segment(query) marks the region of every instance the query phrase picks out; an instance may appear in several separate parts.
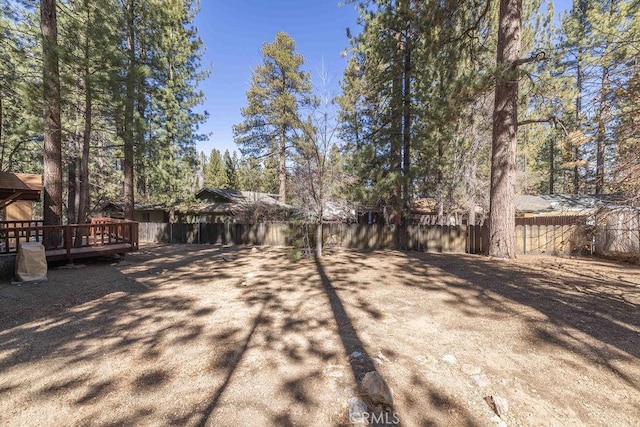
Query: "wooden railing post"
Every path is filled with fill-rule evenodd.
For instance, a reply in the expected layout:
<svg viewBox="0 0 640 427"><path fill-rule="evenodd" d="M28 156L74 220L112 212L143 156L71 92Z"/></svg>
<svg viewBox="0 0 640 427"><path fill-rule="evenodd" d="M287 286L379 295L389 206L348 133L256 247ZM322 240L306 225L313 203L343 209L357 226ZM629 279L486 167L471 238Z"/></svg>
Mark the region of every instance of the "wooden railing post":
<svg viewBox="0 0 640 427"><path fill-rule="evenodd" d="M4 229L4 235L3 239L4 243L4 252L7 253L8 253L10 249L9 246L9 229Z"/></svg>
<svg viewBox="0 0 640 427"><path fill-rule="evenodd" d="M72 230L71 226L68 226L64 227L64 232L65 238L64 245L65 251L66 249L67 258L70 258L72 243L72 234L71 230Z"/></svg>

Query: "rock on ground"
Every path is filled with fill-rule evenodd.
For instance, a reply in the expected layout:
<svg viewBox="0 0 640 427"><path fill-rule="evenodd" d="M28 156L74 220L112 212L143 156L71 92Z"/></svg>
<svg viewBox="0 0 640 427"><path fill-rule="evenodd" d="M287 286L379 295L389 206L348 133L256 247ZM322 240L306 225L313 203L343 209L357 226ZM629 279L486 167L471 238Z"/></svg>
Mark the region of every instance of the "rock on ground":
<svg viewBox="0 0 640 427"><path fill-rule="evenodd" d="M375 371L366 373L362 381L362 385L364 389L374 403L379 403L390 406L393 406L393 400L390 388L382 377Z"/></svg>
<svg viewBox="0 0 640 427"><path fill-rule="evenodd" d="M506 399L502 397L494 395L485 396L485 400L488 404L499 417L504 419L508 412L508 403Z"/></svg>

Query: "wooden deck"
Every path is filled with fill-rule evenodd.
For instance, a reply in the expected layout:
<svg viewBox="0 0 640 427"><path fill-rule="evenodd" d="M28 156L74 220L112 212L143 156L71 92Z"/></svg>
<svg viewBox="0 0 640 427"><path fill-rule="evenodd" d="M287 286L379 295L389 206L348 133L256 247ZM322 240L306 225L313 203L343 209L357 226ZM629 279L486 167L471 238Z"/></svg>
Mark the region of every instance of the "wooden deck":
<svg viewBox="0 0 640 427"><path fill-rule="evenodd" d="M91 224L85 224L54 226L44 226L38 221L10 221L0 222L0 253L10 254L17 252L20 243L27 242L40 242L45 246L47 261L67 260L126 253L138 250L138 223L108 218L93 218Z"/></svg>

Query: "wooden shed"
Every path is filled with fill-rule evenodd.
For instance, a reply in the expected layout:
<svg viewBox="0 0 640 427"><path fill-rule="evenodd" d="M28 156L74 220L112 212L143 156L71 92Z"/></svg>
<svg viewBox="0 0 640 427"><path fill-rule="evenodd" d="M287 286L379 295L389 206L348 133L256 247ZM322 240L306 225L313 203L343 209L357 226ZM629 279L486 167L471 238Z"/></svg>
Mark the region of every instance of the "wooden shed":
<svg viewBox="0 0 640 427"><path fill-rule="evenodd" d="M0 172L0 210L5 210L4 220L10 221L32 220L32 202L40 200L42 188L42 176L35 174Z"/></svg>

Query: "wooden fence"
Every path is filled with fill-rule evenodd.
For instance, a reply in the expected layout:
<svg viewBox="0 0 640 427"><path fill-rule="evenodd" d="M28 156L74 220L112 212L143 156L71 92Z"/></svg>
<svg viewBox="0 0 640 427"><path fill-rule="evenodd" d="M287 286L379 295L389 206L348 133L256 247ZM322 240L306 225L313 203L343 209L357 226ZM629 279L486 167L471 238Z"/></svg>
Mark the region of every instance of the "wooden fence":
<svg viewBox="0 0 640 427"><path fill-rule="evenodd" d="M486 226L448 226L416 225L402 226L329 223L323 225L323 240L326 247L337 247L362 250L375 249L388 249L413 250L427 252L451 252L479 254L485 253L487 249L488 234ZM157 223L139 223L139 237L141 242L158 243L183 243L232 245L239 244L281 246L291 245L297 240L301 240L305 225L288 223L234 224L224 223L179 224ZM572 254L584 247L583 228L577 225L551 226L516 226L517 250L520 254L538 253L559 254ZM307 229L311 246L315 240L315 226L311 225Z"/></svg>
<svg viewBox="0 0 640 427"><path fill-rule="evenodd" d="M605 255L623 255L640 257L640 210L634 209L626 209L624 210L610 212L599 215L594 233L595 250L599 253Z"/></svg>
<svg viewBox="0 0 640 427"><path fill-rule="evenodd" d="M592 241L583 225L573 225L520 225L516 226L516 252L519 254L551 254L556 255L563 254L567 255L578 254L587 254L592 252Z"/></svg>

